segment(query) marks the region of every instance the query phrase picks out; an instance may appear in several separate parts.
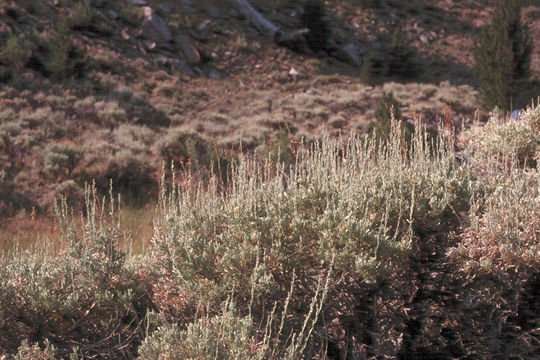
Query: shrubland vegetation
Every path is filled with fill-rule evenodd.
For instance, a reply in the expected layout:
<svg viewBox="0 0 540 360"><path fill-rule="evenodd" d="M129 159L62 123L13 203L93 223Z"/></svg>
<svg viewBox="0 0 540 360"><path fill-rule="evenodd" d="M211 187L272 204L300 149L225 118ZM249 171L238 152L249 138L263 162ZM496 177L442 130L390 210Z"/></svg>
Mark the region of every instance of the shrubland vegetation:
<svg viewBox="0 0 540 360"><path fill-rule="evenodd" d="M310 30L302 54L261 46L257 37L237 24L235 14L220 17L218 8L204 8L215 20L199 23L198 10L181 16L160 6L159 14L170 19L173 36L188 32L202 43L191 56L202 59L195 69L210 76L215 57L227 58L231 80L190 79L146 54L154 48L127 35L139 55L132 57L133 48L115 49L119 42L101 46L89 38L113 37L115 20L127 30L143 20L141 8L134 5L58 2L55 20L40 22L42 33L27 28L0 37L0 102L6 107L0 110L0 217L11 217L31 229L28 247L15 239L0 256L0 359L341 359L498 358L535 359L540 357L540 171L540 99L534 101L516 118L507 118L509 99L523 107L535 84L530 81L532 42L521 22L519 1L497 2L493 22L477 41L474 55L479 93L469 85L406 82L421 76L422 50L410 35L423 24L406 22L409 15L422 16L414 5L398 1L360 1L367 28L379 26L373 36L374 43L352 74L332 73L336 60L329 58L347 31L336 27L338 19L358 25L347 0L332 9L320 0L303 1L297 22ZM38 18L40 2L26 9L2 0L10 24ZM466 119L477 108L475 94L489 110L498 105L484 124ZM256 64L249 74L233 75L238 58ZM283 5L283 13L266 11L276 21L283 21L286 12L299 9L293 0ZM39 219L52 213L51 222L43 231ZM420 9L437 13L437 9L426 3ZM182 40L162 45L165 50Z"/></svg>
<svg viewBox="0 0 540 360"><path fill-rule="evenodd" d="M123 241L115 196L100 198L94 186L86 189L83 222L76 222L64 200L56 205L58 236L65 245L55 255L47 239L33 252L17 251L3 255L0 346L5 355L78 358L98 357L155 359L178 358L268 359L275 358L357 358L379 356L449 356L443 358L488 356L533 358L539 355L537 297L539 263L538 222L540 218L540 177L535 161L540 151L540 138L519 128L536 129L540 120L540 106L530 107L517 125L494 116L484 129L466 130L457 145L452 132L441 131L435 140L417 126L408 146L397 121L392 121L388 142L352 136L346 143L326 137L308 147L295 146L293 165L241 157L234 163L227 186L215 175L204 181L188 175L163 179L154 221L155 225L151 248L139 255L130 254ZM467 161L456 160L455 145L463 146ZM501 137L514 146L503 150L495 146ZM498 154L485 149L491 143ZM492 159L485 162L486 150Z"/></svg>

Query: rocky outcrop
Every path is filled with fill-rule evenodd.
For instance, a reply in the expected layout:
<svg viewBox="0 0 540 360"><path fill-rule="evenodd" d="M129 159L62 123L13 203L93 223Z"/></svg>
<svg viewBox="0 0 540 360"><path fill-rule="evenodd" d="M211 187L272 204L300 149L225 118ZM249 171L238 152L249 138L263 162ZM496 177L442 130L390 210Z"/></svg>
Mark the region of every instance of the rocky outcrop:
<svg viewBox="0 0 540 360"><path fill-rule="evenodd" d="M150 6L144 6L143 9L144 17L144 21L141 26L142 36L147 39L153 41L157 43L161 43L168 42L172 40L172 35L171 31L165 21L160 17L156 13Z"/></svg>
<svg viewBox="0 0 540 360"><path fill-rule="evenodd" d="M202 59L200 53L195 47L190 40L186 35L180 34L175 38L175 42L178 46L190 64L197 64L201 63Z"/></svg>
<svg viewBox="0 0 540 360"><path fill-rule="evenodd" d="M105 5L107 1L105 0L83 0L84 3L91 6L100 8L105 6L103 5Z"/></svg>
<svg viewBox="0 0 540 360"><path fill-rule="evenodd" d="M355 66L359 68L362 64L362 56L363 50L357 45L353 43L350 43L336 50L332 55L338 59Z"/></svg>

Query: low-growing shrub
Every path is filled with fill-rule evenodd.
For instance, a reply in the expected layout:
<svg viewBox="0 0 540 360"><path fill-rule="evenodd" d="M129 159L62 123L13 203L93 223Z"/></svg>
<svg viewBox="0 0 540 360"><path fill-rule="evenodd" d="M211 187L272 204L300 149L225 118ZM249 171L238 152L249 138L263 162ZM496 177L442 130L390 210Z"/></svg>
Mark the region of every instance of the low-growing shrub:
<svg viewBox="0 0 540 360"><path fill-rule="evenodd" d="M83 150L79 146L75 146L74 144L67 143L65 144L53 144L46 147L45 152L45 171L55 178L64 177L71 177L73 171L83 154Z"/></svg>
<svg viewBox="0 0 540 360"><path fill-rule="evenodd" d="M37 343L30 345L26 339L21 343L16 355L12 358L15 360L25 360L29 359L36 360L56 360L56 352L54 347L47 338L44 342L44 346L43 350Z"/></svg>
<svg viewBox="0 0 540 360"><path fill-rule="evenodd" d="M175 324L164 325L147 337L139 349L140 360L151 360L172 358L181 359L212 359L221 360L236 359L240 360L263 359L269 344L257 344L256 339L256 329L252 319L248 316L240 316L232 303L228 302L223 304L222 314L214 317L203 317L188 325L186 329L182 330Z"/></svg>
<svg viewBox="0 0 540 360"><path fill-rule="evenodd" d="M538 240L538 223L540 207L540 187L537 160L540 153L540 136L538 132L540 121L540 105L524 110L519 121L507 121L496 112L483 128L467 130L462 134L460 141L478 179L477 186L482 195L474 203L470 213L471 225L463 234L463 241L456 253L466 257L466 267L473 269L482 268L492 270L516 271L521 268L535 268L540 266L540 250Z"/></svg>
<svg viewBox="0 0 540 360"><path fill-rule="evenodd" d="M12 35L0 52L2 57L19 69L26 67L37 71L49 77L53 77L62 79L73 76L78 77L83 75L85 67L85 59L81 53L74 44L70 32L69 23L65 20L57 20L51 24L43 34L39 35L36 31L26 32L16 35Z"/></svg>
<svg viewBox="0 0 540 360"><path fill-rule="evenodd" d="M69 18L71 26L76 30L90 27L93 23L94 20L97 13L95 9L84 1L79 1L81 2L76 3L71 12Z"/></svg>
<svg viewBox="0 0 540 360"><path fill-rule="evenodd" d="M175 129L173 130L169 130L165 136L156 144L156 149L159 155L168 163L175 162L175 166L184 165L190 160L194 165L203 164L201 165L207 164L209 159L208 156L209 142L199 134L193 132L189 132L179 129Z"/></svg>
<svg viewBox="0 0 540 360"><path fill-rule="evenodd" d="M520 167L536 167L540 153L540 106L526 108L518 121L507 120L499 111L495 111L488 122L484 126L468 129L461 133L459 137L460 143L471 164L478 170L486 170L491 167L501 167L508 168L513 161L517 161Z"/></svg>
<svg viewBox="0 0 540 360"><path fill-rule="evenodd" d="M374 114L376 119L370 124L368 131L373 134L373 135L378 142L386 142L390 139L390 135L392 131L392 127L397 127L402 138L406 144L410 144L411 138L414 131L414 126L411 124L403 120L401 115L400 104L394 96L391 90L389 93L383 92L383 96L379 99L377 107Z"/></svg>
<svg viewBox="0 0 540 360"><path fill-rule="evenodd" d="M21 35L12 35L7 39L6 43L2 49L0 53L3 59L5 59L8 63L14 65L17 69L25 66L31 57L33 53L37 48L36 39L36 33L26 33Z"/></svg>
<svg viewBox="0 0 540 360"><path fill-rule="evenodd" d="M169 131L156 145L156 150L165 163L172 164L179 169L189 169L200 177L207 178L215 174L221 185L227 183L231 173L231 167L234 162L236 157L235 152L221 149L209 139L200 135L197 133L180 129L175 129Z"/></svg>
<svg viewBox="0 0 540 360"><path fill-rule="evenodd" d="M63 200L56 206L58 239L64 244L58 255L45 250L50 243L43 241L34 253L17 252L2 256L0 270L0 356L75 358L127 358L156 359L183 358L292 359L397 357L402 358L475 358L480 357L533 359L538 357L538 308L540 189L538 167L524 166L517 159L518 147L480 167L483 152L473 145L495 134L507 136L506 142L521 143L522 131L511 133L488 122L483 133L469 133L467 156L458 162L452 136L445 137L443 130L432 140L422 128L416 128L405 147L401 128L391 125L384 147L374 135L361 138L351 134L347 141L325 137L295 150L294 162L287 166L279 160L240 157L231 167L229 182L224 185L216 172L202 178L188 168L181 177L173 167L171 177L163 172L151 248L144 255L130 256L119 246L124 234L120 226L116 200L99 199L97 187L86 191L81 227L77 225ZM123 146L111 144L107 137L145 135L138 127L124 127L121 132L98 132L92 143L95 148L95 165L103 154L114 157L128 151L130 157L145 156L126 140ZM530 130L538 125L538 106L523 112L520 122Z"/></svg>
<svg viewBox="0 0 540 360"><path fill-rule="evenodd" d="M147 199L148 193L153 193L156 189L157 183L155 179L155 167L152 166L148 158L135 154L129 150L122 150L106 159L106 167L102 173L98 173L99 179L97 183L100 189L104 190L111 179L118 190L123 193L127 194L135 200L140 200Z"/></svg>
<svg viewBox="0 0 540 360"><path fill-rule="evenodd" d="M78 230L65 202L60 202L57 208L57 226L66 244L59 256L50 251L51 244L46 242L32 253L17 252L2 257L0 284L0 355L18 354L16 358L67 358L74 353L81 358L133 358L144 333L146 313L151 304L151 292L143 260L127 259L125 252L118 246L122 233L116 220L117 206L98 198L96 190L91 188L86 191L86 205L82 228ZM42 349L29 343L45 344Z"/></svg>
<svg viewBox="0 0 540 360"><path fill-rule="evenodd" d="M374 49L370 51L364 60L361 71L362 77L366 82L374 84L380 81L380 77L395 77L405 79L410 79L419 75L421 71L415 50L411 45L411 40L409 40L403 24L399 23L393 23L388 26L392 29L387 33L382 33L378 34L378 40L382 45L380 49Z"/></svg>
<svg viewBox="0 0 540 360"><path fill-rule="evenodd" d="M195 186L185 183L161 194L160 216L154 240L163 274L181 274L168 283L169 291L184 294L185 302L193 304L208 304L210 313L231 294L237 304L241 318L249 312L254 318L254 323L264 323L274 304L283 304L289 294L284 284L291 284L296 273L298 279L291 297L294 310L287 318L283 341L301 328L301 324L308 311L305 306L317 291L317 283L332 268L337 273L361 284L377 283L381 277L390 279L407 258L409 252L425 235L443 231L457 224L457 213L468 208L470 186L466 168L456 165L452 149L441 139L434 158L430 146L420 131L415 136L408 155L403 153L400 133L393 130L386 148L376 147L375 142L353 138L347 145L328 139L314 143L310 150L302 152L289 172L282 165L272 168L244 159L234 169L229 188L219 191L217 178L210 179L208 191L201 191L202 184ZM335 289L331 279L327 304L320 316L360 322L353 335L360 337L370 320L360 320L359 314L341 307L363 292L355 287ZM316 345L325 341L323 328L315 326L307 348L315 352ZM350 346L361 347L360 341Z"/></svg>
<svg viewBox="0 0 540 360"><path fill-rule="evenodd" d="M449 259L456 263L461 275L468 284L459 291L461 297L466 303L463 319L465 324L459 331L461 337L478 336L478 340L468 347L469 352L486 353L509 358L516 354L525 359L532 359L538 356L540 337L538 333L538 306L534 300L540 267L540 249L538 239L540 212L540 179L536 158L539 152L538 141L532 129L540 117L540 107L536 106L525 111L518 122L508 122L498 116L497 111L484 128L465 131L461 140L466 151L466 159L471 165L471 171L475 180L475 190L467 220L471 223L458 233L456 244L449 249ZM486 317L491 320L484 323ZM481 323L482 329L476 326Z"/></svg>
<svg viewBox="0 0 540 360"><path fill-rule="evenodd" d="M471 210L471 226L463 233L460 245L454 252L465 256L465 267L470 271L484 270L489 271L505 271L530 273L531 268L535 271L540 271L540 244L538 240L538 230L540 226L540 175L537 170L524 170L517 168L503 178L498 180L493 189L489 189L489 193L475 203Z"/></svg>
<svg viewBox="0 0 540 360"><path fill-rule="evenodd" d="M127 196L125 200L137 203L141 201L145 202L149 200L148 195L157 193L156 166L152 161L152 156L147 147L137 141L137 135L129 132L127 127L122 127L112 132L105 130L96 133L94 137L87 140L83 146L84 154L72 172L74 178L81 184L94 182L101 193L106 193L111 179L119 192Z"/></svg>
<svg viewBox="0 0 540 360"><path fill-rule="evenodd" d="M122 108L116 100L111 101L98 101L94 106L97 110L97 114L101 121L106 125L113 126L118 123L125 122L127 119L127 115L126 111Z"/></svg>

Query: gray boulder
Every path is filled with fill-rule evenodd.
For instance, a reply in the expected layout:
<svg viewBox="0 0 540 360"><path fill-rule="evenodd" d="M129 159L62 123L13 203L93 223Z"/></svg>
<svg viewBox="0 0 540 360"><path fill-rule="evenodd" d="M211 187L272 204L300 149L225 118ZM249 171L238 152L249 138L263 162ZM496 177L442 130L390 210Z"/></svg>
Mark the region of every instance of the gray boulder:
<svg viewBox="0 0 540 360"><path fill-rule="evenodd" d="M355 66L360 67L362 64L362 60L363 50L357 45L353 43L350 43L338 49L333 55L336 58L343 61Z"/></svg>
<svg viewBox="0 0 540 360"><path fill-rule="evenodd" d="M144 6L143 9L144 17L144 21L141 27L142 33L141 35L147 39L158 43L169 42L172 38L172 34L168 26L164 20L156 14L156 13L150 6Z"/></svg>
<svg viewBox="0 0 540 360"><path fill-rule="evenodd" d="M83 2L90 6L101 8L105 6L106 0L83 0Z"/></svg>
<svg viewBox="0 0 540 360"><path fill-rule="evenodd" d="M186 35L180 34L175 39L175 41L190 64L199 64L202 60L201 56L199 52L192 43Z"/></svg>

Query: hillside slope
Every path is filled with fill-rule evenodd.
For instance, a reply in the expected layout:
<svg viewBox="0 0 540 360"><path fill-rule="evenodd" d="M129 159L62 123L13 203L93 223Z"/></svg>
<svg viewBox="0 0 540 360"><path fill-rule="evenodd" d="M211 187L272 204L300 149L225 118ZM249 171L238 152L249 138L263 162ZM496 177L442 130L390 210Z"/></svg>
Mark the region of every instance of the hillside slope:
<svg viewBox="0 0 540 360"><path fill-rule="evenodd" d="M478 29L489 21L491 2L444 1L440 0L408 2L382 1L375 7L342 0L327 6L335 52L352 43L362 59L372 56L384 62L394 49L389 45L397 28L409 43L411 59L419 71L406 77L389 74L367 79L362 68L337 59L335 53L313 52L305 48L297 52L277 45L254 29L229 2L205 1L53 1L14 1L0 0L0 17L0 218L25 220L32 213L49 214L54 197L65 193L75 205L82 200L84 184L95 180L100 190L108 190L109 180L137 206L155 195L162 162L210 166L218 162L224 166L239 152L269 153L301 139L308 143L325 132L337 136L366 131L382 91L392 91L401 105L404 118L411 121L415 116L431 125L442 117L459 125L487 119L487 111L478 111L471 53L472 39ZM300 29L301 1L251 1L258 11L283 29ZM540 77L540 6L531 0L524 8L523 19L530 25L535 43L532 65L534 76ZM6 229L15 223L5 220Z"/></svg>

